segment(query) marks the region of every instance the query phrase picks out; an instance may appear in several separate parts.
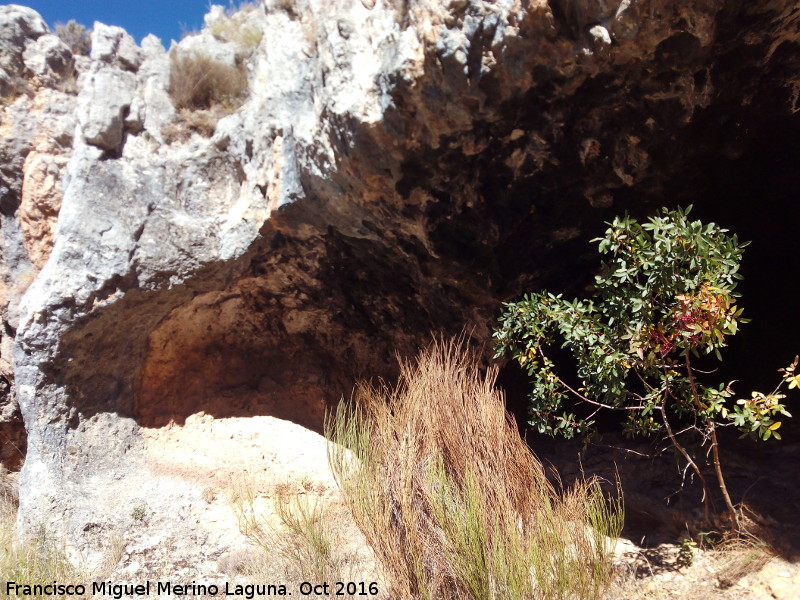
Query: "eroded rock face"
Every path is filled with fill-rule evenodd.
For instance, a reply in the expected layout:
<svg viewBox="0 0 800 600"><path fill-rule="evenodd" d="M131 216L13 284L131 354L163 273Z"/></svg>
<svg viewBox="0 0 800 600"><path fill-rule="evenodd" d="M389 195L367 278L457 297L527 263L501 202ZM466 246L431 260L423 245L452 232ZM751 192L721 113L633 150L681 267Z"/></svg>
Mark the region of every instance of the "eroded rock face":
<svg viewBox="0 0 800 600"><path fill-rule="evenodd" d="M126 70L136 72L142 61L142 51L136 44L134 39L122 27L110 26L95 21L92 31L91 59L116 65Z"/></svg>
<svg viewBox="0 0 800 600"><path fill-rule="evenodd" d="M13 367L20 407L28 430L28 454L22 477L21 527L49 518L72 539L81 540L90 517L95 530L113 527L116 484L125 474L150 470L139 427L179 423L200 412L217 417L276 415L319 430L326 405L348 395L356 379L394 376L397 355L410 356L436 332L454 334L465 328L477 342L487 343L498 302L535 287L555 284L568 293L589 284L594 255L586 240L601 231L603 221L626 209L642 214L664 204L693 201L710 212L726 205L700 184L706 158L712 154L727 173L758 159L760 124L780 122L787 141L797 129L798 13L792 2L602 1L404 3L299 2L294 12L267 3L251 16L265 34L247 63L250 95L242 108L220 120L211 139L192 134L168 145L162 128L180 124L166 94L170 61L155 39L133 49L122 31L96 26L92 61L78 62L80 92L58 122L70 123L75 135L46 134L62 152L32 151L51 108L32 109L45 90L4 108L3 183L4 283L17 286L24 267L36 274L19 307L7 302L5 340L16 334ZM90 475L95 489L91 517L81 499ZM175 51L200 51L191 37ZM788 174L779 189L789 189L797 177Z"/></svg>
<svg viewBox="0 0 800 600"><path fill-rule="evenodd" d="M62 156L32 152L27 156L23 171L22 197L19 212L19 216L23 237L23 242L33 265L38 270L44 266L52 248L56 220L61 207L61 181L68 159Z"/></svg>
<svg viewBox="0 0 800 600"><path fill-rule="evenodd" d="M89 144L115 153L121 145L126 115L130 114L137 79L131 74L114 68L100 66L88 76L78 100L79 120L84 140Z"/></svg>
<svg viewBox="0 0 800 600"><path fill-rule="evenodd" d="M27 44L49 31L42 17L32 9L25 7L11 4L0 7L0 94L5 95L11 91L17 84L17 75L23 67L23 57Z"/></svg>
<svg viewBox="0 0 800 600"><path fill-rule="evenodd" d="M40 79L54 85L61 79L72 76L74 68L74 58L68 46L56 36L51 34L47 34L40 37L32 44L27 45L23 56L26 69Z"/></svg>
<svg viewBox="0 0 800 600"><path fill-rule="evenodd" d="M75 102L74 96L64 91L73 85L76 74L72 55L59 39L48 33L45 23L35 11L25 7L9 5L0 7L0 93L4 99L0 119L0 234L0 349L0 461L13 468L24 459L26 437L14 389L13 342L19 319L19 301L50 253L55 222L61 200L60 186L73 139Z"/></svg>

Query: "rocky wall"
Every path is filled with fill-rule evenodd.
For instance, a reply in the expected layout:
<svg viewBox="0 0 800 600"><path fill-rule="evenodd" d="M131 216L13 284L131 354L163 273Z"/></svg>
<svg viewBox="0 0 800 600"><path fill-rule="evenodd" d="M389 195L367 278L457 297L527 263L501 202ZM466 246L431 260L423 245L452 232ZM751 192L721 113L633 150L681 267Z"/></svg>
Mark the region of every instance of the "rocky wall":
<svg viewBox="0 0 800 600"><path fill-rule="evenodd" d="M272 415L320 429L325 406L349 395L356 379L394 376L397 356L410 356L436 332L468 331L476 344L487 344L499 302L540 286L579 294L590 284L595 258L588 240L602 231L602 223L625 209L642 216L663 205L695 203L703 215L754 214L740 208L760 205L759 186L771 184L779 237L797 216L796 189L799 12L790 1L480 1L392 3L298 2L293 10L267 2L251 15L263 38L250 57L208 33L182 41L172 52L198 51L245 61L250 93L243 107L219 120L212 136L166 134L187 125L167 96L170 62L159 41L147 37L139 48L121 29L95 25L92 56L73 60L74 91L54 89L63 78L37 79L31 66L14 58L49 35L32 13L2 6L0 16L23 32L3 46L5 79L29 86L8 96L3 111L2 171L4 319L5 379L14 384L27 431L27 457L22 476L21 528L45 518L77 539L90 519L102 528L113 522L114 482L147 470L140 428L179 423L200 411L214 416ZM766 180L742 192L729 184L747 166ZM89 481L100 488L91 515L81 500ZM765 131L779 134L784 151L766 155Z"/></svg>

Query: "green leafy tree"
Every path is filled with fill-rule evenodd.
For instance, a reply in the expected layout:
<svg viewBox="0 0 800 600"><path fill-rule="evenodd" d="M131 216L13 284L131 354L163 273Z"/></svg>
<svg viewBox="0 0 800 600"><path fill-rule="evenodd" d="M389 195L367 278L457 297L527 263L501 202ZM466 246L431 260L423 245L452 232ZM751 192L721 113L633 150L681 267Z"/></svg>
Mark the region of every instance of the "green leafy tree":
<svg viewBox="0 0 800 600"><path fill-rule="evenodd" d="M735 427L745 436L763 440L780 437L781 417L789 417L780 390L786 383L790 389L800 386L800 375L795 375L798 359L781 371L781 380L771 394L753 392L749 398L736 399L729 383L706 384L701 381L708 373L698 371L695 363L703 354L722 359L720 351L745 319L736 303L740 261L746 244L715 224L689 220L689 209L666 210L642 224L627 216L615 218L598 245L605 260L595 283L594 298L570 300L546 292L529 294L520 301L506 304L495 337L497 356L513 356L532 378L529 422L541 432L568 438L591 431L596 413L605 410L627 412L623 431L629 435L663 434L697 476L704 489L705 518L710 523L712 505L707 480L691 448L698 443L713 466L731 526L738 530L741 523L728 492L719 455L718 427ZM548 354L558 342L574 356L577 378L564 378ZM589 407L580 417L569 409L580 411L575 404Z"/></svg>

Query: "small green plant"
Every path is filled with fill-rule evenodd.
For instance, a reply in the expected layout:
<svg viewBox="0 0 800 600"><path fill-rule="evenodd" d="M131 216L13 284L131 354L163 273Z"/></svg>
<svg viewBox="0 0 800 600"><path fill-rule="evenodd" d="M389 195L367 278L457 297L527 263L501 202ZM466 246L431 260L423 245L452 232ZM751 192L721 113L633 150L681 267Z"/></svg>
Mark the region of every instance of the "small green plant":
<svg viewBox="0 0 800 600"><path fill-rule="evenodd" d="M56 23L55 28L55 34L69 47L73 54L88 56L91 51L91 38L92 30L87 28L83 25L78 23L74 20L70 20L66 24L62 23Z"/></svg>
<svg viewBox="0 0 800 600"><path fill-rule="evenodd" d="M146 516L146 509L142 506L137 506L132 509L131 514L132 519L139 522L144 520Z"/></svg>
<svg viewBox="0 0 800 600"><path fill-rule="evenodd" d="M495 335L497 356L511 355L531 375L530 422L542 433L570 437L590 431L599 410L627 412L624 433L631 435L662 433L694 472L703 487L706 522L711 522L711 494L698 458L689 451L691 442L698 442L710 459L732 528L739 530L739 517L728 492L720 460L717 427L732 426L753 439L779 438L780 418L791 416L783 403L782 385L794 388L800 386L800 377L796 373L798 359L781 371L781 380L771 393L753 392L749 398L735 400L730 383L704 384L694 362L708 354L721 360L720 351L745 320L736 302L740 263L746 244L715 224L689 220L689 209L668 210L642 224L627 216L616 218L599 241L599 252L607 257L595 282L595 298L568 300L548 292L528 294L522 301L506 304ZM577 369L577 378L563 378L548 355L557 343L572 353ZM569 410L569 399L589 409L581 416Z"/></svg>
<svg viewBox="0 0 800 600"><path fill-rule="evenodd" d="M357 388L353 407L342 403L326 422L330 465L354 517L385 572L392 597L407 600L463 600L592 599L600 597L610 580L609 538L618 535L623 522L620 502L606 499L597 481L582 483L560 495L548 483L542 467L521 438L505 409L502 395L493 388L496 372L480 373L477 360L456 342L438 344L421 354L416 363L401 363L401 377L396 389L376 388L364 383Z"/></svg>
<svg viewBox="0 0 800 600"><path fill-rule="evenodd" d="M694 561L694 549L698 544L689 538L685 538L679 543L678 552L676 560L678 567L688 567L692 565Z"/></svg>
<svg viewBox="0 0 800 600"><path fill-rule="evenodd" d="M699 548L706 550L713 550L717 546L720 541L720 538L717 532L709 531L701 531L696 534Z"/></svg>

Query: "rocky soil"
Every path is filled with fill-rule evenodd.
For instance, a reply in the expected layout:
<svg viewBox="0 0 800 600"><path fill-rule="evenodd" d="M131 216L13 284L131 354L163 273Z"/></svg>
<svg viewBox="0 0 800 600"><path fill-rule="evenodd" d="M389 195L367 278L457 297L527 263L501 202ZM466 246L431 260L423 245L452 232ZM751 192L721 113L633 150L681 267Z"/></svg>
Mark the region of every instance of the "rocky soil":
<svg viewBox="0 0 800 600"><path fill-rule="evenodd" d="M220 586L253 583L253 563L260 565L255 581L296 585L300 583L280 553L266 551L244 535L236 515L237 495L253 493L256 511L272 526L275 535L287 535L275 514L273 503L278 493L320 503L332 525L333 539L349 560L347 573L356 581L381 581L380 571L346 507L327 467L325 440L317 434L288 421L268 417L228 418L218 419L199 413L181 425L145 430L147 476L119 478L110 494L97 495L99 500L112 495L113 505L92 504L93 510L116 512L120 525L117 530L90 523L84 545L69 547L73 560L86 574L86 579L119 583L147 581L195 582ZM794 600L800 592L800 556L772 551L767 547L751 544L728 545L716 549L692 547L690 565L681 561L679 538L643 548L625 537L616 541L614 565L616 577L605 600ZM629 511L642 508L632 490Z"/></svg>
<svg viewBox="0 0 800 600"><path fill-rule="evenodd" d="M325 441L321 436L288 421L267 417L217 419L200 413L180 425L145 430L147 476L120 478L113 490L113 506L92 505L94 510L117 512L123 525L118 531L95 527L90 542L71 549L78 564L115 582L140 582L148 579L177 582L201 582L220 585L252 582L244 573L255 559L269 566L261 572L262 581L299 584L280 554L266 554L243 534L235 510L237 496L246 490L254 494L256 508L278 535L285 535L271 505L279 491L321 503L334 527L334 539L350 558L349 572L357 580L381 581L380 571L348 512L327 467ZM794 600L800 592L800 556L748 543L711 548L693 547L691 565L680 562L680 533L669 542L643 547L624 537L616 542L614 565L617 576L608 594L608 600ZM629 512L641 511L643 502L656 503L660 500L642 490L630 489Z"/></svg>
<svg viewBox="0 0 800 600"><path fill-rule="evenodd" d="M775 557L763 556L752 550L741 550L695 551L692 565L679 567L678 545L662 545L654 549L635 550L622 556L626 568L630 568L633 572L622 570L622 574L609 593L609 600L788 600L796 598L800 588L800 569L797 562Z"/></svg>
<svg viewBox="0 0 800 600"><path fill-rule="evenodd" d="M72 549L79 561L95 570L106 568L105 577L120 582L140 582L148 579L177 582L202 582L219 585L248 582L245 572L252 561L261 561L267 566L258 573L272 583L299 584L280 553L264 553L264 548L246 538L237 516L244 495L253 495L255 512L268 523L275 535L286 535L272 506L278 492L287 498L297 497L325 508L326 516L336 527L336 541L358 566L362 577L375 578L372 557L351 518L328 469L325 438L293 423L269 417L215 419L200 412L181 425L143 430L146 446L143 460L148 470L139 477L121 476L113 486L113 494L103 493L91 507L101 513L116 511L123 525L113 530L97 525L93 530L93 540ZM108 559L117 551L119 563L108 570ZM113 504L106 506L99 503L110 497Z"/></svg>

